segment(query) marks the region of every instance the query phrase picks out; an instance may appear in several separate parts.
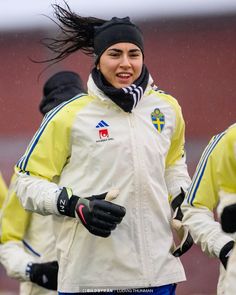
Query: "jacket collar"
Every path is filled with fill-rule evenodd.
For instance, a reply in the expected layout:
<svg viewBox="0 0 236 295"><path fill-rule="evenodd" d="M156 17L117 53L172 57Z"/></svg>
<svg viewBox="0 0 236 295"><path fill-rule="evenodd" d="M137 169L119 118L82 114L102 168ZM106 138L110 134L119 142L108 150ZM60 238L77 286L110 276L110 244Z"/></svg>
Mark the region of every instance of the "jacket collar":
<svg viewBox="0 0 236 295"><path fill-rule="evenodd" d="M109 97L101 90L97 87L93 79L91 74L90 73L89 78L87 84L88 92L89 96L98 98L103 101L111 101ZM152 88L153 80L151 76L152 75L149 75L149 79L147 87L144 93L144 97Z"/></svg>

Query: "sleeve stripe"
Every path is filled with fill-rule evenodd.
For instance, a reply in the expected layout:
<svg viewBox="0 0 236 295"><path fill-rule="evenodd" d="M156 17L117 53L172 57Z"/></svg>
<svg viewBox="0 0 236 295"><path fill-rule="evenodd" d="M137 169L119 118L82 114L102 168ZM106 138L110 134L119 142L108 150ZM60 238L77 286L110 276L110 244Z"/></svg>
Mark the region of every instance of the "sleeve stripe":
<svg viewBox="0 0 236 295"><path fill-rule="evenodd" d="M201 181L208 159L210 155L218 143L225 134L225 132L224 132L215 136L211 143L209 144L203 153L203 154L200 160L195 173L187 195L187 202L192 205L193 205L193 202L196 195L197 190Z"/></svg>
<svg viewBox="0 0 236 295"><path fill-rule="evenodd" d="M22 241L24 245L30 252L39 257L42 256L37 252L24 240Z"/></svg>
<svg viewBox="0 0 236 295"><path fill-rule="evenodd" d="M82 96L86 95L85 94L81 94L81 95L74 97L71 99L65 102L56 107L46 115L40 126L40 127L32 139L27 149L25 154L20 159L17 164L17 167L20 169L25 171L29 158L38 142L44 130L50 121L64 106L81 97Z"/></svg>
<svg viewBox="0 0 236 295"><path fill-rule="evenodd" d="M24 161L31 145L33 143L39 132L39 129L34 135L29 144L25 153L19 160L17 164L17 167L22 169L23 161ZM58 108L62 106L60 105L56 107L52 110L53 111L47 113L44 117L40 125L40 129L42 127L48 118L51 113L55 111L57 107ZM64 102L63 105L65 104Z"/></svg>

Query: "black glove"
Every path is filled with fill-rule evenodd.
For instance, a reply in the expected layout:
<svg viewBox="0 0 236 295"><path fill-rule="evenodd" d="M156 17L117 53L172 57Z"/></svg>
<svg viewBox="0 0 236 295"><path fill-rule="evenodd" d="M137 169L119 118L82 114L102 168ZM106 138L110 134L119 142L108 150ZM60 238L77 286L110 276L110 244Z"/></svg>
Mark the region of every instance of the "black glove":
<svg viewBox="0 0 236 295"><path fill-rule="evenodd" d="M233 250L234 245L234 241L229 241L228 243L224 245L220 252L219 258L225 269L226 269L228 260L231 253L232 248Z"/></svg>
<svg viewBox="0 0 236 295"><path fill-rule="evenodd" d="M86 198L81 198L72 194L71 190L66 189L68 188L63 188L58 198L57 205L58 210L62 215L66 215L71 217L75 217L79 218L82 223L87 229L91 233L98 236L103 237L108 237L111 233L122 220L126 212L124 207L118 205L107 201L105 199L108 193L104 193L99 195L94 195L90 197Z"/></svg>
<svg viewBox="0 0 236 295"><path fill-rule="evenodd" d="M58 269L58 265L57 261L51 261L53 262L41 263L28 263L26 272L28 276L29 274L30 281L40 286L50 290L57 290L57 281Z"/></svg>
<svg viewBox="0 0 236 295"><path fill-rule="evenodd" d="M172 253L175 257L179 257L189 250L192 246L193 244L193 240L189 232L189 231L188 227L184 226L182 222L183 214L181 210L181 205L183 202L185 197L185 193L181 187L181 193L176 197L174 199L171 203L171 206L174 212L172 219L172 228L175 230L180 241L180 244L174 248L173 253Z"/></svg>
<svg viewBox="0 0 236 295"><path fill-rule="evenodd" d="M224 208L221 215L221 223L223 231L224 231L227 233L232 233L236 232L236 204L231 204L233 205L229 205Z"/></svg>

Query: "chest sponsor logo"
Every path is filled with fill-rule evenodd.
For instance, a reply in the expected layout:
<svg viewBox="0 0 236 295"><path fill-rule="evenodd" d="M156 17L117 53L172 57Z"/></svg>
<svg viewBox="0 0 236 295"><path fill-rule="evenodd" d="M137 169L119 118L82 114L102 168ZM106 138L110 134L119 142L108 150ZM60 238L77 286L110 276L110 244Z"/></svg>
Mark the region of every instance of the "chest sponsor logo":
<svg viewBox="0 0 236 295"><path fill-rule="evenodd" d="M110 127L108 123L103 120L102 120L96 125L96 129L98 129L98 137L100 138L95 141L98 142L103 142L107 141L114 140L114 138L111 138L109 134L109 127Z"/></svg>
<svg viewBox="0 0 236 295"><path fill-rule="evenodd" d="M159 133L161 133L165 125L165 117L163 113L161 112L159 108L156 108L151 114L151 119L154 126Z"/></svg>

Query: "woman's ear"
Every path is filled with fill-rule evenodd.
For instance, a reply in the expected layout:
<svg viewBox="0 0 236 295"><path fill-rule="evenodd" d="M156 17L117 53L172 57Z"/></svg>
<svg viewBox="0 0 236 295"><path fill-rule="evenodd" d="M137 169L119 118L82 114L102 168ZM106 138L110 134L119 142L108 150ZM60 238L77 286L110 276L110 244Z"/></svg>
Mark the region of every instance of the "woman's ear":
<svg viewBox="0 0 236 295"><path fill-rule="evenodd" d="M98 63L96 67L98 71L99 69L100 71L100 67Z"/></svg>

